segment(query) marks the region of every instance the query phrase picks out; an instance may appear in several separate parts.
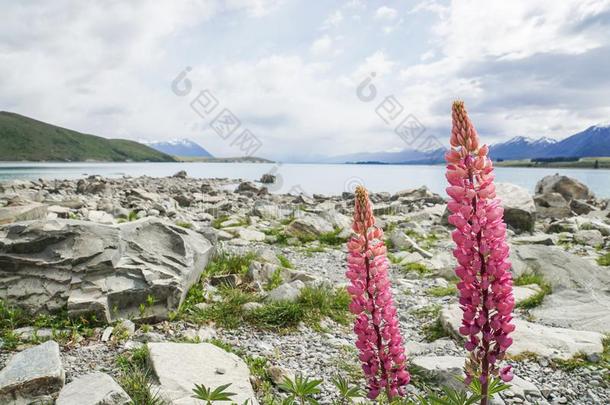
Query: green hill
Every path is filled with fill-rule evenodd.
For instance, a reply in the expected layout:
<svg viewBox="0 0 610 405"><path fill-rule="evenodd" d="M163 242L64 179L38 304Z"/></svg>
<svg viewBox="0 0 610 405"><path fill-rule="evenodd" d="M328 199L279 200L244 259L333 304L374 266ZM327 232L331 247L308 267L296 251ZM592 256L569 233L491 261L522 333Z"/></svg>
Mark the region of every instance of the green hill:
<svg viewBox="0 0 610 405"><path fill-rule="evenodd" d="M8 112L0 111L0 161L143 161L176 161L173 157L133 141L118 139L110 139L81 133L52 125L17 114Z"/></svg>

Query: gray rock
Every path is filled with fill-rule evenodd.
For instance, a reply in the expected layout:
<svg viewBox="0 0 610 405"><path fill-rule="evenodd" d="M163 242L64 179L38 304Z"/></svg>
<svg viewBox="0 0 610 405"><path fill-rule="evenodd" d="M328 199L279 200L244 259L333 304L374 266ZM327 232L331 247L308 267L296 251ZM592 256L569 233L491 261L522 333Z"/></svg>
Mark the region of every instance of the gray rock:
<svg viewBox="0 0 610 405"><path fill-rule="evenodd" d="M268 367L267 372L271 380L275 385L283 384L286 378L292 381L296 380L295 379L295 373L292 371L277 365L272 366Z"/></svg>
<svg viewBox="0 0 610 405"><path fill-rule="evenodd" d="M589 230L581 230L577 231L574 235L574 240L578 243L594 247L603 246L604 242L604 238L600 231L595 229Z"/></svg>
<svg viewBox="0 0 610 405"><path fill-rule="evenodd" d="M554 192L545 192L547 193L536 195L534 198L538 216L542 218L555 218L559 219L568 217L572 215L572 212L568 202L561 194Z"/></svg>
<svg viewBox="0 0 610 405"><path fill-rule="evenodd" d="M76 316L87 313L95 313L99 318L110 322L119 318L165 318L170 310L176 310L185 297L189 288L198 278L205 267L212 247L209 242L197 233L153 218L143 220L126 223L116 226L109 226L80 221L62 220L28 222L0 227L0 297L33 313L58 310L67 306L69 315ZM147 305L145 314L140 314L139 304L146 304L149 296L154 298L154 306Z"/></svg>
<svg viewBox="0 0 610 405"><path fill-rule="evenodd" d="M542 289L536 284L529 284L531 285L519 286L513 286L513 295L516 303L519 303L532 297L539 293Z"/></svg>
<svg viewBox="0 0 610 405"><path fill-rule="evenodd" d="M573 212L578 215L584 215L588 214L593 211L595 211L598 209L596 207L590 204L585 201L575 199L571 201L570 202L570 207Z"/></svg>
<svg viewBox="0 0 610 405"><path fill-rule="evenodd" d="M530 236L524 236L516 237L511 239L511 244L528 245L541 245L552 246L556 244L552 236L546 234L540 233L542 234L538 234Z"/></svg>
<svg viewBox="0 0 610 405"><path fill-rule="evenodd" d="M58 343L50 341L25 350L14 355L0 372L0 404L28 404L41 397L55 396L64 386L65 374L61 363Z"/></svg>
<svg viewBox="0 0 610 405"><path fill-rule="evenodd" d="M299 280L295 280L295 281L288 283L283 284L271 291L266 298L267 301L286 301L293 302L297 301L300 295L300 291L306 286L303 282Z"/></svg>
<svg viewBox="0 0 610 405"><path fill-rule="evenodd" d="M533 198L525 188L509 183L496 183L496 191L497 197L501 200L504 208L504 219L507 225L517 232L532 231L534 227L536 216L536 207Z"/></svg>
<svg viewBox="0 0 610 405"><path fill-rule="evenodd" d="M610 295L605 291L598 291L594 290L584 291L571 290L567 289L546 296L544 301L541 306L531 309L530 312L535 319L548 324L560 327L581 330L593 331L602 333L606 333L610 332Z"/></svg>
<svg viewBox="0 0 610 405"><path fill-rule="evenodd" d="M29 203L25 205L21 205L9 206L0 208L0 225L5 224L22 221L39 220L45 219L47 215L47 205L38 203Z"/></svg>
<svg viewBox="0 0 610 405"><path fill-rule="evenodd" d="M579 256L569 253L558 247L539 245L516 245L511 248L510 258L513 274L517 277L523 274L532 272L540 274L546 281L550 283L554 290L567 289L580 289L586 291L602 288L610 284L610 273L604 269Z"/></svg>
<svg viewBox="0 0 610 405"><path fill-rule="evenodd" d="M262 190L266 190L266 188L262 188L256 185L252 182L246 181L248 182L244 182L240 183L236 189L236 192L241 193L248 192L257 194L261 192Z"/></svg>
<svg viewBox="0 0 610 405"><path fill-rule="evenodd" d="M64 387L61 391L55 405L126 405L131 403L131 399L119 384L117 384L113 378L106 373L96 372L79 377Z"/></svg>
<svg viewBox="0 0 610 405"><path fill-rule="evenodd" d="M413 358L411 362L422 369L428 375L439 381L440 385L448 386L457 389L463 388L463 384L456 378L463 376L463 369L465 362L465 357L449 356L422 356Z"/></svg>
<svg viewBox="0 0 610 405"><path fill-rule="evenodd" d="M575 199L587 200L593 197L593 195L587 186L575 179L557 174L554 175L546 176L537 183L536 188L536 194L542 194L550 192L556 192L560 194L568 201Z"/></svg>
<svg viewBox="0 0 610 405"><path fill-rule="evenodd" d="M300 237L311 238L315 239L324 233L332 232L334 229L331 223L317 215L308 215L295 219L286 229L286 233L291 236Z"/></svg>
<svg viewBox="0 0 610 405"><path fill-rule="evenodd" d="M433 256L431 253L423 249L410 237L400 230L396 229L390 233L389 237L395 247L401 250L412 250L420 254L425 258L432 258Z"/></svg>
<svg viewBox="0 0 610 405"><path fill-rule="evenodd" d="M272 174L268 173L264 174L263 174L260 180L261 183L266 184L272 184L276 182L276 176Z"/></svg>
<svg viewBox="0 0 610 405"><path fill-rule="evenodd" d="M214 345L206 343L194 344L172 343L149 343L150 361L151 366L160 384L160 394L176 405L193 404L192 390L196 384L204 384L208 387L214 388L226 384L231 384L230 391L237 394L231 400L240 404L247 400L254 405L259 404L250 383L250 373L246 364L236 355L227 352ZM217 372L222 367L222 373Z"/></svg>
<svg viewBox="0 0 610 405"><path fill-rule="evenodd" d="M538 324L521 319L513 319L516 329L511 335L513 343L506 352L510 355L517 355L529 352L552 359L568 359L579 353L589 355L603 352L603 334L595 332L553 327ZM462 311L456 303L442 308L440 320L442 324L448 332L457 337L461 338L458 331L462 318Z"/></svg>
<svg viewBox="0 0 610 405"><path fill-rule="evenodd" d="M182 179L186 179L188 176L187 172L184 170L180 170L171 177Z"/></svg>

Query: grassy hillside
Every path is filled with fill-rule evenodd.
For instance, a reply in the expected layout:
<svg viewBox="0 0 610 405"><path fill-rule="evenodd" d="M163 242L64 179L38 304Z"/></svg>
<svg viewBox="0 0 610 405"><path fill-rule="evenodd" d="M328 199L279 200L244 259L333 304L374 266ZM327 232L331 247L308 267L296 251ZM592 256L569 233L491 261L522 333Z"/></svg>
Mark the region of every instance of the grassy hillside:
<svg viewBox="0 0 610 405"><path fill-rule="evenodd" d="M99 161L174 161L173 157L133 141L117 139L108 139L96 136L84 134L52 125L13 113L1 111L0 116L0 161L84 161L88 160Z"/></svg>

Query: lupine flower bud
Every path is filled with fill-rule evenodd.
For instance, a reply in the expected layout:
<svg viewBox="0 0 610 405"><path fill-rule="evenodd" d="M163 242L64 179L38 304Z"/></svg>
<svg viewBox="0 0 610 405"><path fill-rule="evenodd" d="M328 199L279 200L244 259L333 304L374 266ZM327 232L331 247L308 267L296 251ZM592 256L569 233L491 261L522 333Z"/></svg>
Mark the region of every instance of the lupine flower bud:
<svg viewBox="0 0 610 405"><path fill-rule="evenodd" d="M508 260L509 249L506 243L506 226L503 220L503 208L496 197L492 162L488 156L489 148L485 145L479 147L478 135L468 116L463 101L456 101L453 105L452 114L451 151L446 154L447 166L446 177L450 185L446 190L451 199L448 204L449 222L457 228L451 234L457 248L453 252L458 264L455 272L461 281L458 285L460 296L459 302L463 311L462 325L458 331L467 338L465 348L471 353L466 365L466 380L479 379L486 391L490 375L498 376L504 381L510 381L513 375L510 366L499 369L497 362L503 359L512 339L508 336L515 328L511 322L514 302L510 269L511 265Z"/></svg>
<svg viewBox="0 0 610 405"><path fill-rule="evenodd" d="M376 399L383 390L390 399L404 395L404 386L410 382L410 376L406 369L406 357L399 329L396 309L393 302L388 275L389 265L383 240L383 231L375 226L375 221L367 191L360 186L356 189L355 208L353 218L353 235L348 243L348 268L346 274L351 283L347 288L352 297L350 311L357 315L353 329L357 336L356 346L360 352L359 358L368 384L368 398Z"/></svg>

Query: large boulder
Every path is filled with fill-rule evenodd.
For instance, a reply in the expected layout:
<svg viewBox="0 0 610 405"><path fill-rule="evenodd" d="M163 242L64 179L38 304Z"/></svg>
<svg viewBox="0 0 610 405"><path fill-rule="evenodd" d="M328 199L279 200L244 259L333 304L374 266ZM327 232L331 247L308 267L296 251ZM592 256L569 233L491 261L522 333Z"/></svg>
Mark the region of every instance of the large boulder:
<svg viewBox="0 0 610 405"><path fill-rule="evenodd" d="M65 386L60 393L54 405L127 405L132 403L131 399L121 386L109 375L101 372L96 372L79 377Z"/></svg>
<svg viewBox="0 0 610 405"><path fill-rule="evenodd" d="M586 185L575 179L563 175L555 174L543 178L536 184L535 193L538 194L542 194L555 192L561 194L565 200L570 201L574 199L583 200L587 200L595 196L593 194Z"/></svg>
<svg viewBox="0 0 610 405"><path fill-rule="evenodd" d="M604 335L596 332L568 329L548 326L527 321L516 317L513 321L516 328L511 335L513 343L506 352L512 356L529 353L534 353L540 356L556 359L567 360L580 353L587 355L600 355L604 350L603 345ZM452 304L441 309L440 322L448 332L457 337L461 337L458 331L462 320L462 312L458 304Z"/></svg>
<svg viewBox="0 0 610 405"><path fill-rule="evenodd" d="M194 344L176 343L148 343L150 364L160 384L160 394L174 405L189 405L197 403L192 399L192 391L196 384L203 384L207 387L213 389L226 384L231 384L228 391L236 394L230 401L241 404L248 400L250 404L254 405L258 404L255 394L250 383L250 374L247 364L237 356L209 343Z"/></svg>
<svg viewBox="0 0 610 405"><path fill-rule="evenodd" d="M145 219L113 226L70 220L30 221L0 227L0 298L34 313L55 311L67 307L69 316L94 313L100 319L111 321L118 318L165 318L169 311L177 309L185 297L191 285L195 283L206 265L212 246L202 235L186 229L154 218ZM140 304L145 304L147 311L140 311Z"/></svg>
<svg viewBox="0 0 610 405"><path fill-rule="evenodd" d="M64 385L65 379L65 373L61 363L58 343L52 341L48 341L40 345L25 350L14 355L0 372L0 404L26 404L50 401L50 398L54 398Z"/></svg>
<svg viewBox="0 0 610 405"><path fill-rule="evenodd" d="M533 198L525 188L509 183L498 183L496 186L496 192L497 196L502 202L504 209L504 219L507 225L517 232L521 232L526 231L531 232L534 228L536 216L536 207Z"/></svg>

